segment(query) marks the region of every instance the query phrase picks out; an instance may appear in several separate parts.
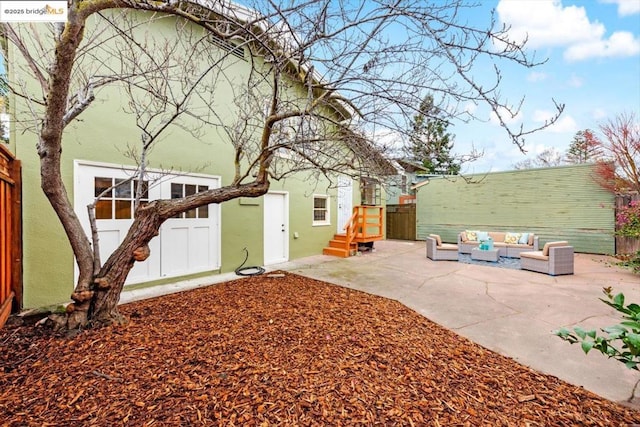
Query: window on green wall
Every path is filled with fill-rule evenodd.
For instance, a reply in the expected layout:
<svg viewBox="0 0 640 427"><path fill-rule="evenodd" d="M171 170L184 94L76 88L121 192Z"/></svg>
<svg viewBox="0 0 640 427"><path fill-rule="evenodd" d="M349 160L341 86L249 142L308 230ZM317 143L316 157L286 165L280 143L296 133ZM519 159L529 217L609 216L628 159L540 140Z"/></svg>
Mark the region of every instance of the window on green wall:
<svg viewBox="0 0 640 427"><path fill-rule="evenodd" d="M196 194L197 193L206 191L210 188L205 185L200 185L180 183L171 183L171 199L177 199ZM187 211L177 215L173 218L208 218L209 214L209 206L205 205L198 208Z"/></svg>
<svg viewBox="0 0 640 427"><path fill-rule="evenodd" d="M327 195L313 195L313 225L330 225L329 198Z"/></svg>
<svg viewBox="0 0 640 427"><path fill-rule="evenodd" d="M371 206L377 206L381 204L381 196L380 187L374 179L363 178L361 182L361 204Z"/></svg>
<svg viewBox="0 0 640 427"><path fill-rule="evenodd" d="M107 177L94 177L94 196L99 198L96 204L95 211L96 219L129 219L133 218L135 207L135 198L139 181ZM141 205L148 203L148 183L143 181L142 196L140 200Z"/></svg>

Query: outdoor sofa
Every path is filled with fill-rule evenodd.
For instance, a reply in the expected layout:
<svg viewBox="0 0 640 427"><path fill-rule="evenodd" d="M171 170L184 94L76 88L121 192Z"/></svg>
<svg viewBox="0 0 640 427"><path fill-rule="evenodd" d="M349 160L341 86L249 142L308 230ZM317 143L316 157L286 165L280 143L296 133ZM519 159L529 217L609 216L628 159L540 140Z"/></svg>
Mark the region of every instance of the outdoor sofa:
<svg viewBox="0 0 640 427"><path fill-rule="evenodd" d="M431 234L426 238L426 257L435 261L443 260L458 261L458 245L454 244L443 243L439 235Z"/></svg>
<svg viewBox="0 0 640 427"><path fill-rule="evenodd" d="M520 258L522 252L539 251L539 237L532 233L497 232L493 231L486 232L466 230L459 233L458 238L458 244L459 252L465 254L470 254L472 249L479 246L480 241L485 241L490 237L493 242L494 249L498 249L500 257Z"/></svg>
<svg viewBox="0 0 640 427"><path fill-rule="evenodd" d="M521 268L527 270L548 274L553 276L560 275L574 274L574 248L569 245L567 241L556 241L546 243L541 251L523 252L520 254L521 258Z"/></svg>

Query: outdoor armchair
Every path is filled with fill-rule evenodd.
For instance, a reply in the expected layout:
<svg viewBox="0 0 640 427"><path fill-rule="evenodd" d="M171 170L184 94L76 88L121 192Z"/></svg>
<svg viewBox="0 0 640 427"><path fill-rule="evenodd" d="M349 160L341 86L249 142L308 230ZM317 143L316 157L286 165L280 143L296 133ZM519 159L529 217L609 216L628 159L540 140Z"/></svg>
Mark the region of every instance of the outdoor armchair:
<svg viewBox="0 0 640 427"><path fill-rule="evenodd" d="M555 242L547 242L544 246L542 251L533 251L520 253L521 267L523 269L548 274L553 276L560 275L574 274L574 248L569 245L567 241L557 241Z"/></svg>
<svg viewBox="0 0 640 427"><path fill-rule="evenodd" d="M426 254L429 259L436 261L445 260L458 261L458 245L454 244L443 243L439 235L434 234L430 234L426 240Z"/></svg>

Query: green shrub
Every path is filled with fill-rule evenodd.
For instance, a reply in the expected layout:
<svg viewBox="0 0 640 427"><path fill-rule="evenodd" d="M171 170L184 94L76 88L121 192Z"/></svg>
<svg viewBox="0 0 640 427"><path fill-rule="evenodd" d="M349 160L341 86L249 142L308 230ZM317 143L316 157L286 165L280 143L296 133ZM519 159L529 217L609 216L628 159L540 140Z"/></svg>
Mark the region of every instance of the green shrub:
<svg viewBox="0 0 640 427"><path fill-rule="evenodd" d="M576 326L572 332L564 328L554 332L560 338L572 344L579 343L586 354L593 349L600 351L604 355L616 359L631 369L639 370L640 356L640 305L634 303L624 306L625 296L621 293L614 296L610 287L602 289L609 300L600 299L606 304L612 307L622 314L623 321L616 325L600 329L605 335L598 335L596 330L586 330Z"/></svg>
<svg viewBox="0 0 640 427"><path fill-rule="evenodd" d="M616 264L622 267L631 269L634 274L640 274L640 250L635 253L627 256L621 261Z"/></svg>
<svg viewBox="0 0 640 427"><path fill-rule="evenodd" d="M616 217L616 221L618 228L616 232L617 235L628 237L640 238L640 201L635 200L630 202L628 206L623 207L618 210Z"/></svg>

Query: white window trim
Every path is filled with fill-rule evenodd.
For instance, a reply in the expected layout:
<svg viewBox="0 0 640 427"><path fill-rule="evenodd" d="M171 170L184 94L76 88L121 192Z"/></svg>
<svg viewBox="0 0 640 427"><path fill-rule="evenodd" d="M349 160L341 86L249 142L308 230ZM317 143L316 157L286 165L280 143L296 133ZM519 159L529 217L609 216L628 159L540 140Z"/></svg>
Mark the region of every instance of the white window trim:
<svg viewBox="0 0 640 427"><path fill-rule="evenodd" d="M323 194L314 194L312 197L312 226L327 226L331 225L331 220L330 222L331 214L330 203L330 199L329 195ZM314 218L314 214L316 210L315 205L315 198L321 198L326 200L326 219L322 221L316 221Z"/></svg>

